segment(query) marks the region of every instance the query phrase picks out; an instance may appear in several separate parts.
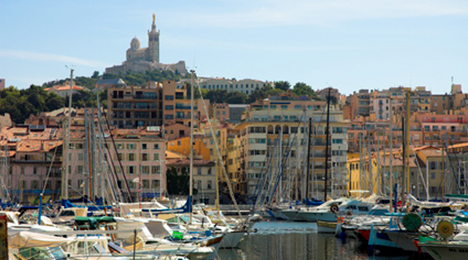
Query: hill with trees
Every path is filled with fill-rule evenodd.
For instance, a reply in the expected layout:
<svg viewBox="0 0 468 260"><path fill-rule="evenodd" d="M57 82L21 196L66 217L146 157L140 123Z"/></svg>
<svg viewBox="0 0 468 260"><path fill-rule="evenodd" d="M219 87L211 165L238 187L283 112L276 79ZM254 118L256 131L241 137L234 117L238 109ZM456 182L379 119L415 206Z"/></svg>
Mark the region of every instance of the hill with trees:
<svg viewBox="0 0 468 260"><path fill-rule="evenodd" d="M20 90L13 86L8 87L0 92L0 114L9 113L13 122L19 124L24 123L25 119L29 118L31 114L39 114L43 112L48 112L68 105L68 100L53 93L46 92L44 89L63 84L71 80L67 78L65 79L52 81L44 83L42 86L31 85L29 89L24 89ZM211 103L248 104L268 97L282 94L289 90L299 96L309 96L316 100L320 99L311 87L304 83L296 83L291 89L291 84L286 81L274 82L275 89L272 85L267 85L259 89L254 90L250 95L236 91L228 93L226 90L211 90L201 89L202 94L204 99L209 99ZM96 71L89 77L75 77L74 81L76 85L85 87L89 90L95 89L96 82L100 79L109 79L120 78L128 85L141 86L145 86L148 81L155 81L160 82L166 80L180 81L183 77L177 73L167 70L153 70L155 71L143 73L133 73L129 72L124 75L105 74L101 75ZM72 106L79 108L96 106L97 102L95 92L79 90L72 98ZM99 98L102 105L106 107L107 101L107 94L102 91L99 94ZM195 87L195 94L194 98L200 98L200 91ZM188 94L190 96L190 90Z"/></svg>

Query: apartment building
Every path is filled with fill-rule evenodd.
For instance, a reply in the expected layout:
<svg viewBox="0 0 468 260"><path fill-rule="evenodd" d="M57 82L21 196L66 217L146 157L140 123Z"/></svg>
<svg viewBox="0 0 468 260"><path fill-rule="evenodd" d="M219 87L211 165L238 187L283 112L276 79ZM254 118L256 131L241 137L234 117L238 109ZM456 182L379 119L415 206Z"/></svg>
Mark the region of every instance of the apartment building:
<svg viewBox="0 0 468 260"><path fill-rule="evenodd" d="M183 125L190 126L191 122L191 101L187 94L187 85L177 89L175 81L165 81L161 83L149 82L146 87L125 86L119 87L115 86L107 89L108 103L108 118L111 125L127 129L150 126L167 126L178 123ZM207 116L204 107L207 108L208 115L212 114L208 99L204 102L200 99L194 100L194 127L198 127L198 121Z"/></svg>
<svg viewBox="0 0 468 260"><path fill-rule="evenodd" d="M203 133L199 133L194 134L193 147L194 158L206 160L210 160L212 156L212 151L207 147L205 138ZM167 141L167 150L178 153L187 157L191 156L190 155L190 137L183 137Z"/></svg>
<svg viewBox="0 0 468 260"><path fill-rule="evenodd" d="M193 204L199 203L210 204L214 204L216 199L216 183L215 164L214 162L201 159L193 159L193 187L195 190L193 200ZM190 172L190 159L186 158L180 159L168 159L167 167L170 172L174 172L179 176L183 174L188 175ZM189 185L188 181L185 185Z"/></svg>
<svg viewBox="0 0 468 260"><path fill-rule="evenodd" d="M231 184L232 189L236 197L241 198L245 197L246 186L245 179L244 168L241 167L241 159L242 155L240 133L238 129L230 128L228 129L227 144L227 161L225 165Z"/></svg>
<svg viewBox="0 0 468 260"><path fill-rule="evenodd" d="M107 98L108 102L107 107L107 114L110 125L123 129L127 129L150 126L162 126L163 124L163 87L161 83L152 82L145 87L125 86L127 85L109 87L107 90Z"/></svg>
<svg viewBox="0 0 468 260"><path fill-rule="evenodd" d="M347 98L347 103L350 105L351 109L351 113L353 117L360 116L365 116L363 117L369 116L370 112L370 95L369 90L365 89L362 89L358 91L360 92L355 92Z"/></svg>
<svg viewBox="0 0 468 260"><path fill-rule="evenodd" d="M213 114L216 119L220 122L228 122L230 119L230 109L228 104L226 103L221 103L219 104L214 104L213 107Z"/></svg>
<svg viewBox="0 0 468 260"><path fill-rule="evenodd" d="M247 104L230 104L228 105L229 109L229 122L234 124L239 123L241 122L242 116L246 109L249 105Z"/></svg>
<svg viewBox="0 0 468 260"><path fill-rule="evenodd" d="M450 158L450 164L445 167L450 169L450 179L445 182L449 184L452 184L445 187L451 189L446 192L454 193L466 194L468 191L468 185L466 177L468 173L468 142L457 144L448 146L446 155Z"/></svg>
<svg viewBox="0 0 468 260"><path fill-rule="evenodd" d="M269 82L265 82L258 80L250 79L236 80L234 79L230 80L223 78L201 78L197 84L200 88L210 90L225 90L228 92L236 91L244 93L248 95L252 94L253 90L260 89L269 84L274 85Z"/></svg>
<svg viewBox="0 0 468 260"><path fill-rule="evenodd" d="M288 175L309 172L308 197L315 196L322 196L325 189L325 163L329 163L329 169L334 168L334 176L330 175L332 171L328 171L330 179L327 184L329 191L333 190L337 194L344 194L345 190L347 171L346 165L348 148L346 131L348 124L344 122L342 112L335 106L330 106L330 124L329 128L330 138L329 161L325 162L326 129L326 101L315 101L287 94L253 103L247 109L241 124L236 127L240 132L241 146L242 152L240 162L241 168L245 168L245 176L241 176L246 181L246 196L248 200L253 196L259 180L267 175L267 165L281 170L287 162L287 171L283 173L286 179ZM305 191L306 179L304 174L301 179L292 178L293 182L287 196L291 197L296 190ZM309 130L308 120L312 121L311 143L310 172L305 169ZM279 159L287 150L289 157L288 162ZM333 181L334 187L330 187Z"/></svg>
<svg viewBox="0 0 468 260"><path fill-rule="evenodd" d="M70 144L68 151L70 160L69 177L70 195L87 194L91 197L101 197L102 193L107 196L113 192L128 198L128 187L135 202L140 196L145 201L159 196L167 191L166 180L166 161L165 156L166 140L162 139L159 131L155 131L151 128L125 129L112 129L113 142L107 133L100 147L98 143L90 143L83 128L77 126L72 128ZM97 180L98 176L106 176L108 180L105 184ZM91 147L96 147L92 150L104 149L96 155L90 151ZM106 145L110 149L105 149Z"/></svg>
<svg viewBox="0 0 468 260"><path fill-rule="evenodd" d="M449 111L453 110L453 97L452 95L444 94L432 94L430 98L430 104L431 106L430 111L440 115L447 114L449 113Z"/></svg>
<svg viewBox="0 0 468 260"><path fill-rule="evenodd" d="M0 186L2 191L1 198L7 201L30 203L34 203L41 193L44 189L44 201L59 199L61 183L60 184L62 161L62 141L56 128L33 127L28 125L3 128L0 134L1 174L1 181Z"/></svg>

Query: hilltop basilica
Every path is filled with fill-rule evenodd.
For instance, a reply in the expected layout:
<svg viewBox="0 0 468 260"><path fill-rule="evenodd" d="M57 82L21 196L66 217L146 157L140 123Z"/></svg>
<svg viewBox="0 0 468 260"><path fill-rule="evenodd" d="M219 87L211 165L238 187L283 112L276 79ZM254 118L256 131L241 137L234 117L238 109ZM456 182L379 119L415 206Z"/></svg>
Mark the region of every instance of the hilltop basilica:
<svg viewBox="0 0 468 260"><path fill-rule="evenodd" d="M126 60L120 65L116 65L110 68L106 68L105 72L118 75L120 73L124 74L128 71L135 72L139 72L143 73L147 71L152 71L156 69L167 70L171 70L180 74L187 74L187 70L185 65L185 61L180 61L174 64L163 64L159 62L159 39L160 31L156 30L155 19L155 14L153 14L153 19L151 29L148 33L148 48L140 48L140 41L136 37L131 40L130 47L126 52Z"/></svg>

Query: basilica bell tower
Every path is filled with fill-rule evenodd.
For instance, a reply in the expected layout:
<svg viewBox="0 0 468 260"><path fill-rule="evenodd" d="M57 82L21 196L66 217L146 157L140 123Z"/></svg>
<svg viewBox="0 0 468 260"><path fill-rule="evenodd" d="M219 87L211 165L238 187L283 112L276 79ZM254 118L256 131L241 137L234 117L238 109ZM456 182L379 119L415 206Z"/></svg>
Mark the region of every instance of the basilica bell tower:
<svg viewBox="0 0 468 260"><path fill-rule="evenodd" d="M156 30L155 20L156 18L154 13L153 15L153 19L152 24L151 31L148 31L148 54L147 52L148 57L148 61L152 62L159 63L159 31Z"/></svg>

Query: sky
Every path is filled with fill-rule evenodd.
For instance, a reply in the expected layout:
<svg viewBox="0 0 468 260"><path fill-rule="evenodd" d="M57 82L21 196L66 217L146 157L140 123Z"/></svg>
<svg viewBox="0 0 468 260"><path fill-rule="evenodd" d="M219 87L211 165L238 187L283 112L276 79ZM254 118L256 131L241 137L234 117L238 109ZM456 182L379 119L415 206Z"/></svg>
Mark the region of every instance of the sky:
<svg viewBox="0 0 468 260"><path fill-rule="evenodd" d="M449 92L451 83L460 84L468 93L468 1L464 0L221 0L130 1L126 0L101 1L25 0L20 1L0 0L0 78L4 78L7 86L13 85L19 89L69 77L71 67L75 76L91 76L95 70L102 74L106 67L121 64L125 59L125 54L133 37L138 37L143 48L148 46L147 31L151 29L152 15L156 14L156 26L160 33L160 63L175 63L183 59L189 69L195 69L197 76L244 79L248 78L266 81L288 81L293 85L298 82L306 83L316 90L330 86L347 95L361 89L384 89L401 86L409 87L424 86L434 94L443 94Z"/></svg>

